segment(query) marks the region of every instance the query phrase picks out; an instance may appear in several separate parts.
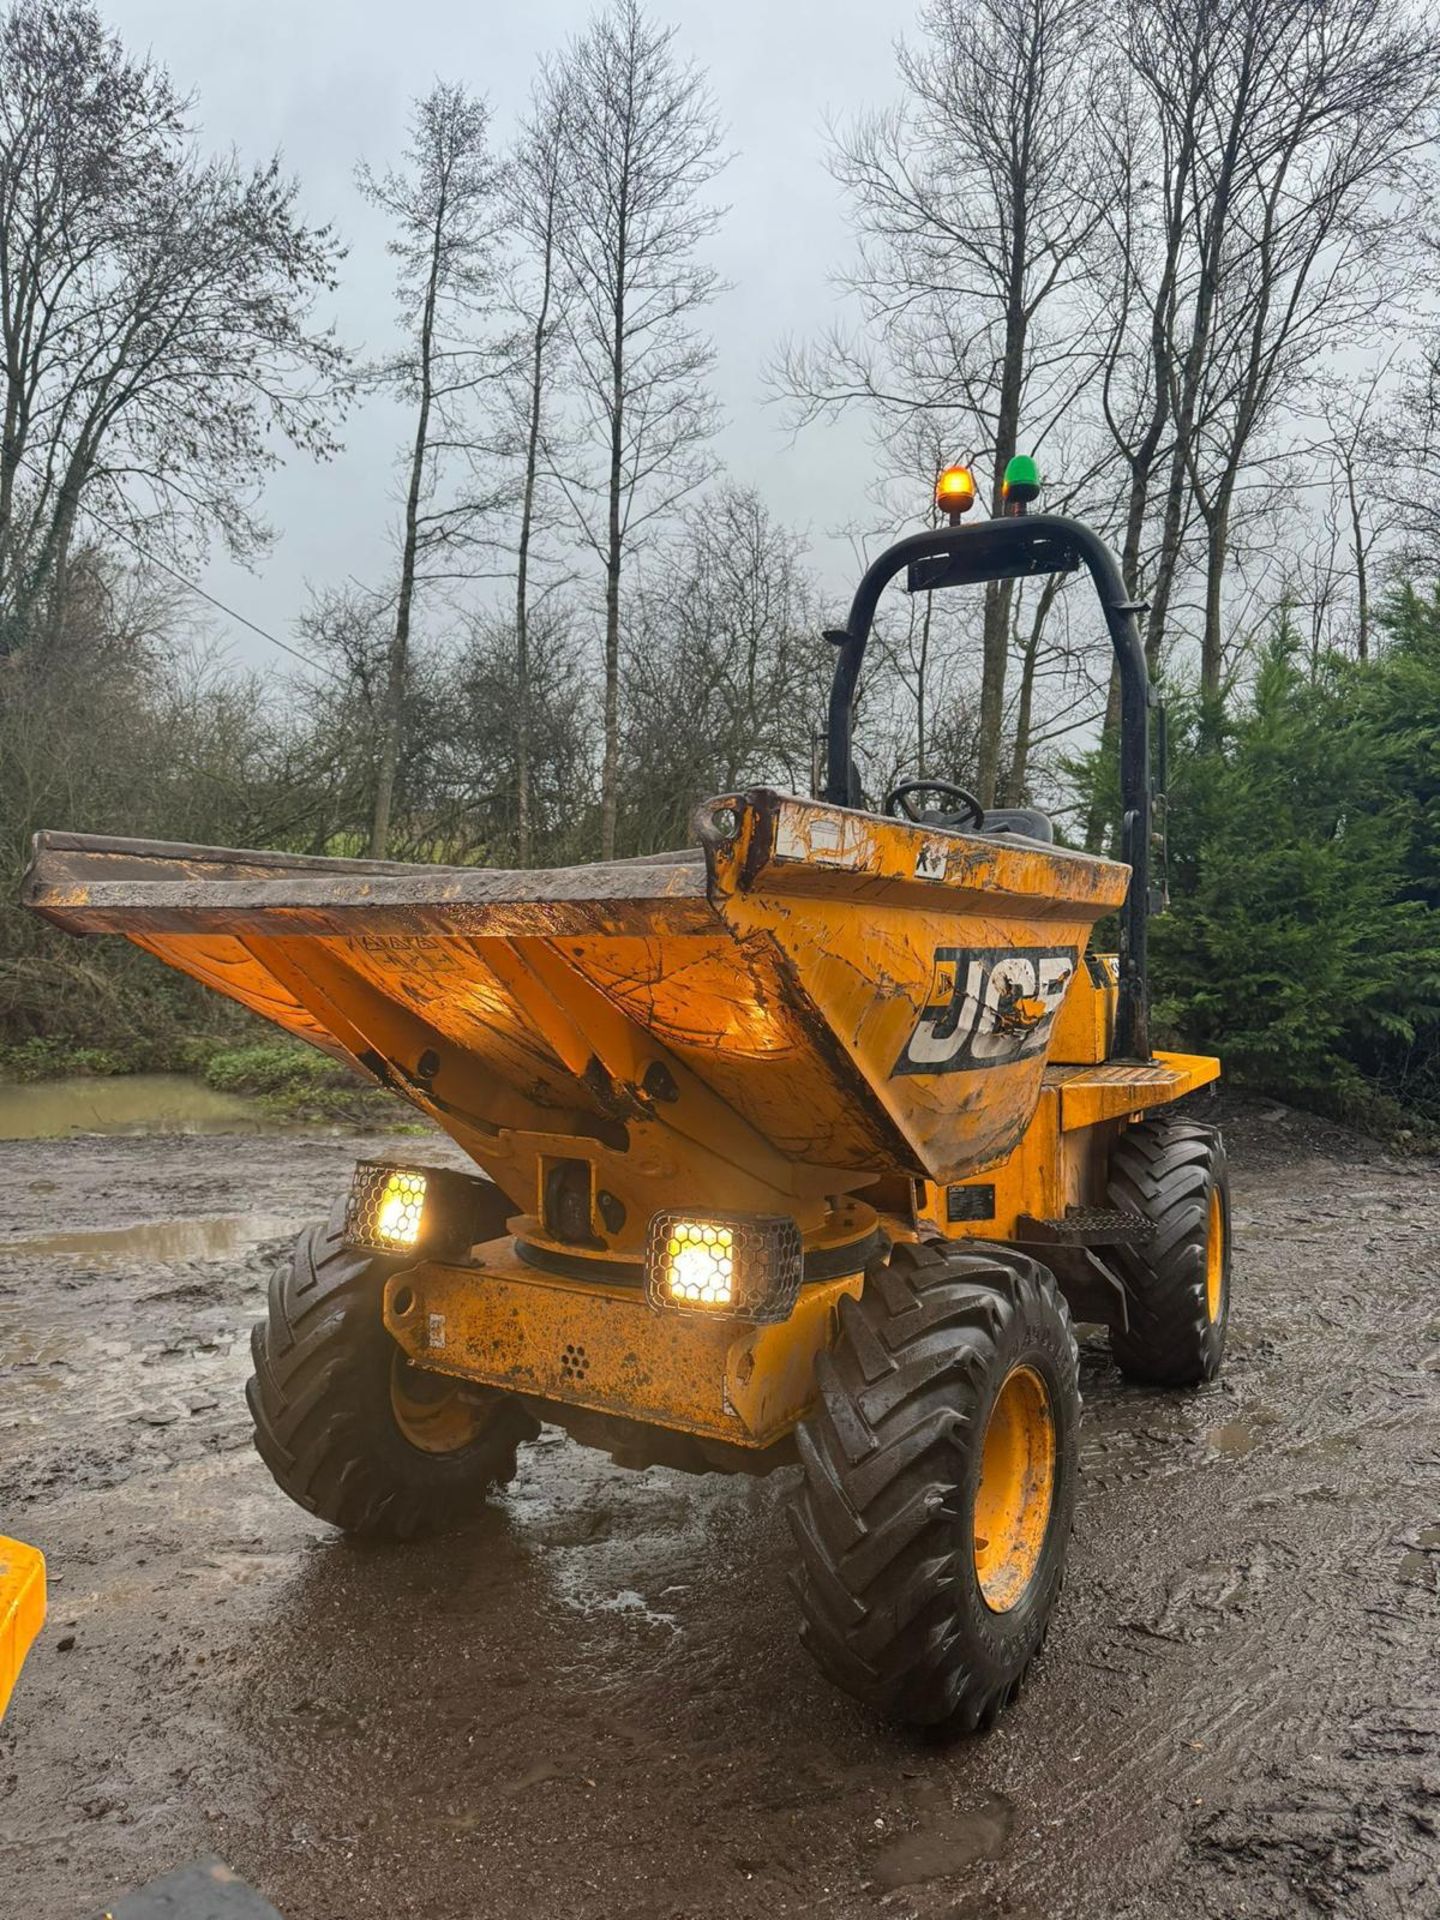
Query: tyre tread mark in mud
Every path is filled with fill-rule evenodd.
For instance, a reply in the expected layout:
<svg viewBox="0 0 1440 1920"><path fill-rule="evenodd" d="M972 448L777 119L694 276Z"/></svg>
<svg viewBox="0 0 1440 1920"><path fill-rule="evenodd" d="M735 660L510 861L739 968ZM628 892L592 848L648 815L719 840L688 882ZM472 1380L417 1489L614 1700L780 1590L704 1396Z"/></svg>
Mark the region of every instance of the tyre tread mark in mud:
<svg viewBox="0 0 1440 1920"><path fill-rule="evenodd" d="M800 1561L791 1579L802 1610L802 1638L824 1673L862 1702L913 1724L988 1726L1015 1693L1043 1639L1050 1610L1059 1591L1075 1496L1078 1356L1067 1309L1048 1270L1013 1250L972 1241L961 1244L903 1243L868 1269L863 1295L841 1300L837 1343L817 1364L818 1406L797 1434L806 1479L789 1512ZM990 1399L1005 1371L1022 1359L1043 1364L1051 1378L1056 1421L1057 1465L1052 1522L1032 1588L1013 1615L989 1615L974 1580L973 1531L961 1489L972 1484Z"/></svg>

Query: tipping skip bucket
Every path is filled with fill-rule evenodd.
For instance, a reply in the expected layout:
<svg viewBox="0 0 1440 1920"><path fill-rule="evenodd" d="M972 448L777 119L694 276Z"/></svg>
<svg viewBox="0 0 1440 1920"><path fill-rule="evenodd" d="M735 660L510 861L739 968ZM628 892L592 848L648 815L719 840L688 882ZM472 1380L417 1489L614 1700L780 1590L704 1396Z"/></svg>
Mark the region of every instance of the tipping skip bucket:
<svg viewBox="0 0 1440 1920"><path fill-rule="evenodd" d="M532 1203L526 1164L562 1135L628 1158L633 1200L674 1201L674 1145L687 1142L763 1188L804 1193L858 1187L857 1174L899 1169L945 1181L978 1171L1011 1151L1035 1110L1055 1016L1096 921L1124 900L1127 866L1034 842L959 833L758 790L706 803L696 816L699 851L544 872L425 867L40 834L26 900L62 928L118 933L296 1035L353 1062L430 1114L521 1204Z"/></svg>

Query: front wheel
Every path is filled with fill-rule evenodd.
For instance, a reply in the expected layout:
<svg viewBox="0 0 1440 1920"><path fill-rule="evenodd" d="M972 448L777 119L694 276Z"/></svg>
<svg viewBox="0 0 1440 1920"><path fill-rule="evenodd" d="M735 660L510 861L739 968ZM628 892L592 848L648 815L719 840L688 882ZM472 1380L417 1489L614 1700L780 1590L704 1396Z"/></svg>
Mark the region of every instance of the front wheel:
<svg viewBox="0 0 1440 1920"><path fill-rule="evenodd" d="M816 1363L819 1404L798 1434L805 1480L790 1514L801 1556L794 1582L803 1614L802 1638L826 1675L858 1700L892 1717L916 1725L988 1726L1015 1694L1042 1641L1061 1586L1076 1491L1079 1399L1077 1353L1068 1313L1050 1273L1032 1259L1004 1248L970 1242L902 1244L869 1268L861 1297L842 1299L837 1344Z"/></svg>
<svg viewBox="0 0 1440 1920"><path fill-rule="evenodd" d="M513 1397L414 1368L385 1328L381 1314L384 1279L397 1262L346 1248L341 1238L342 1208L327 1223L307 1230L271 1279L267 1318L252 1331L253 1376L246 1387L257 1448L280 1488L305 1509L347 1532L396 1540L455 1526L472 1517L490 1489L514 1477L517 1444L536 1436L540 1426Z"/></svg>

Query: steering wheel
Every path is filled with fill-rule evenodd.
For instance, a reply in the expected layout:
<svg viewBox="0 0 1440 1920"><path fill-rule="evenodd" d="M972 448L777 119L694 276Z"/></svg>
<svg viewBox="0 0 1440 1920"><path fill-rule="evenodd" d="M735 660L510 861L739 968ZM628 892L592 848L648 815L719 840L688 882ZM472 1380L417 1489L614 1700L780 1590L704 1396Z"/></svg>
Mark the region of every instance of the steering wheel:
<svg viewBox="0 0 1440 1920"><path fill-rule="evenodd" d="M924 824L922 813L911 803L915 793L930 793L963 805L970 817L969 823L979 830L984 824L984 809L976 797L967 790L952 782L932 779L910 779L902 782L886 794L883 805L886 814L901 815L915 824Z"/></svg>

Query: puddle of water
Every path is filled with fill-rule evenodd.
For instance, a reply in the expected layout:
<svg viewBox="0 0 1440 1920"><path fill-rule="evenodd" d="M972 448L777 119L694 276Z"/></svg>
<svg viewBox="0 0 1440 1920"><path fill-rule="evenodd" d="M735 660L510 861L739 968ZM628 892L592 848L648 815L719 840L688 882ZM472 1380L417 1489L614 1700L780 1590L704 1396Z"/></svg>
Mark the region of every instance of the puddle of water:
<svg viewBox="0 0 1440 1920"><path fill-rule="evenodd" d="M651 1625L663 1625L678 1633L679 1625L676 1615L651 1608L643 1595L632 1589L623 1589L613 1594L585 1602L566 1594L567 1604L575 1605L582 1612L629 1614L637 1615Z"/></svg>
<svg viewBox="0 0 1440 1920"><path fill-rule="evenodd" d="M115 1260L141 1257L158 1262L216 1259L295 1231L294 1220L264 1212L211 1218L140 1223L123 1228L51 1235L24 1240L0 1242L0 1256L37 1255L79 1255Z"/></svg>
<svg viewBox="0 0 1440 1920"><path fill-rule="evenodd" d="M256 1105L236 1095L218 1092L196 1079L181 1074L140 1074L111 1077L78 1077L22 1084L0 1083L0 1140L58 1138L79 1133L217 1133L279 1130L275 1121Z"/></svg>
<svg viewBox="0 0 1440 1920"><path fill-rule="evenodd" d="M557 1594L563 1605L582 1616L601 1614L633 1615L651 1626L663 1626L673 1633L680 1633L680 1622L675 1614L652 1607L643 1595L634 1589L623 1589L613 1592L597 1592L590 1570L583 1566L571 1564L571 1556L562 1552L559 1563L552 1568Z"/></svg>
<svg viewBox="0 0 1440 1920"><path fill-rule="evenodd" d="M893 1892L937 1879L960 1875L980 1862L998 1859L1006 1850L1014 1825L1013 1807L1005 1796L994 1793L977 1810L936 1810L915 1829L890 1839L874 1856L873 1869L878 1884Z"/></svg>
<svg viewBox="0 0 1440 1920"><path fill-rule="evenodd" d="M1262 1405L1249 1408L1239 1419L1206 1430L1204 1437L1211 1448L1222 1455L1241 1456L1251 1451L1266 1430L1275 1428L1281 1424L1281 1415L1274 1409Z"/></svg>
<svg viewBox="0 0 1440 1920"><path fill-rule="evenodd" d="M0 1316L0 1362L10 1365L38 1368L70 1364L75 1358L74 1344L57 1333L41 1335L21 1323L18 1317L3 1312Z"/></svg>

